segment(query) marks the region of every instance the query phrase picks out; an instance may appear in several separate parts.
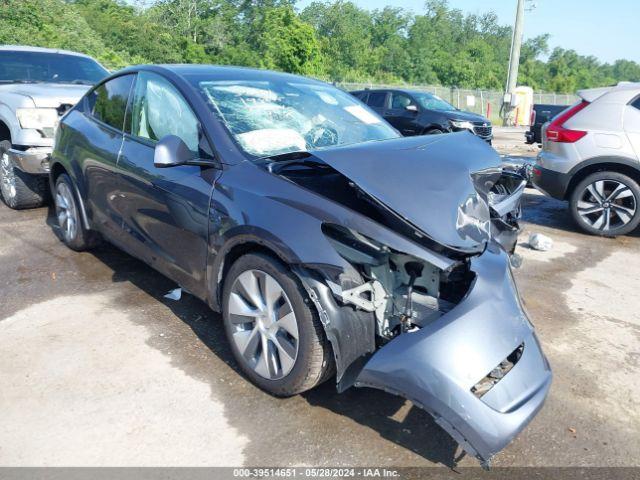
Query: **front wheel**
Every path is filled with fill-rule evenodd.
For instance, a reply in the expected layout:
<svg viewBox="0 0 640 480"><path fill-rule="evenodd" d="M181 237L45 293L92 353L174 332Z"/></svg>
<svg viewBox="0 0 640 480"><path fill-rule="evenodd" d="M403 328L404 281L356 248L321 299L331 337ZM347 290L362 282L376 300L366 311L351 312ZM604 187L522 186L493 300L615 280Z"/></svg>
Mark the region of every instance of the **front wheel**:
<svg viewBox="0 0 640 480"><path fill-rule="evenodd" d="M43 175L34 175L23 172L17 168L7 152L11 147L11 142L5 140L0 142L0 191L5 203L11 208L16 210L20 209L35 208L43 205L47 194L47 177Z"/></svg>
<svg viewBox="0 0 640 480"><path fill-rule="evenodd" d="M316 311L310 306L306 293L295 276L282 264L269 256L258 254L246 254L234 263L226 276L223 293L223 318L226 332L233 354L241 369L251 381L264 390L276 396L290 396L309 390L327 378L332 365L331 350Z"/></svg>
<svg viewBox="0 0 640 480"><path fill-rule="evenodd" d="M634 230L640 222L640 211L638 203L640 199L640 187L636 181L626 175L617 172L601 171L590 175L577 185L570 198L570 207L573 218L579 227L590 234L605 236L614 236L627 234Z"/></svg>

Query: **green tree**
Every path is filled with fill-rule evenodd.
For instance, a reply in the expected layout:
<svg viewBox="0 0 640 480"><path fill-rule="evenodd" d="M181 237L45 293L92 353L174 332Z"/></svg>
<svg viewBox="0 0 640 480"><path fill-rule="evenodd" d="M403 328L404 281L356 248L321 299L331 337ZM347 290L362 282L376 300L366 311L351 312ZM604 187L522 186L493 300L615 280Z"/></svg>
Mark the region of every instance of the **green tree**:
<svg viewBox="0 0 640 480"><path fill-rule="evenodd" d="M91 55L112 69L135 63L223 63L273 69L322 77L328 80L419 83L502 90L505 84L512 29L500 24L495 13L467 14L450 6L447 0L427 0L421 13L415 14L391 6L372 11L358 7L350 0L316 0L298 14L293 0L0 0L0 43L23 44L70 49ZM571 50L556 48L549 55L548 34L524 41L518 82L540 90L573 93L576 89L613 84L619 81L640 81L640 64L622 59L609 64Z"/></svg>
<svg viewBox="0 0 640 480"><path fill-rule="evenodd" d="M0 44L18 44L66 49L88 54L99 60L107 67L116 68L129 64L132 60L128 54L118 48L111 48L105 45L102 39L78 12L75 7L60 0L3 0L0 4Z"/></svg>
<svg viewBox="0 0 640 480"><path fill-rule="evenodd" d="M133 63L171 63L185 61L184 55L189 43L184 37L177 35L163 25L154 21L146 12L141 12L119 0L76 0L73 2L77 10L94 32L98 34L106 45L112 47L116 46L120 51L125 51Z"/></svg>
<svg viewBox="0 0 640 480"><path fill-rule="evenodd" d="M371 73L375 69L371 47L371 30L372 24L371 15L368 11L358 8L352 1L338 0L333 3L313 2L301 12L301 18L312 26L321 40L322 49L324 56L327 60L326 71L331 78L337 80L355 80L369 77Z"/></svg>
<svg viewBox="0 0 640 480"><path fill-rule="evenodd" d="M290 6L281 6L267 10L258 28L260 32L256 42L262 58L261 65L267 68L300 74L317 75L322 74L322 59L320 45L315 36L313 27L301 20Z"/></svg>

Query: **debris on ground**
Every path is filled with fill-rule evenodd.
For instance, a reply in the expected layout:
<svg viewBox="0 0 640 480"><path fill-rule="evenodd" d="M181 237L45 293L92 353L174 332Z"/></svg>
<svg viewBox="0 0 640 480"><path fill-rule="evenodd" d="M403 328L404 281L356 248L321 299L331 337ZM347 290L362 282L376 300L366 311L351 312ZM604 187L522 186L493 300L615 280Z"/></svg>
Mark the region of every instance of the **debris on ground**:
<svg viewBox="0 0 640 480"><path fill-rule="evenodd" d="M509 258L510 259L510 263L513 268L520 268L522 264L523 260L522 256L517 253L513 253Z"/></svg>
<svg viewBox="0 0 640 480"><path fill-rule="evenodd" d="M164 299L165 298L172 300L177 301L181 299L182 292L182 288L175 288L164 295Z"/></svg>
<svg viewBox="0 0 640 480"><path fill-rule="evenodd" d="M532 233L529 237L528 243L529 247L535 250L544 251L549 251L553 246L553 241L551 238L544 235L540 233Z"/></svg>

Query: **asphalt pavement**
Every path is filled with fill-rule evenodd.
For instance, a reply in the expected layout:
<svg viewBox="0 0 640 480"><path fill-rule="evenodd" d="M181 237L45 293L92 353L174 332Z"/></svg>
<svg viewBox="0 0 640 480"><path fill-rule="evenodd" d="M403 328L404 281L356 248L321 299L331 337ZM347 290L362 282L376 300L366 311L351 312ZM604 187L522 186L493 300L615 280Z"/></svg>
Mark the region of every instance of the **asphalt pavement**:
<svg viewBox="0 0 640 480"><path fill-rule="evenodd" d="M339 395L331 381L308 393L287 399L276 399L259 390L241 376L228 349L219 316L189 294L174 302L163 296L176 285L142 263L106 244L93 252L73 253L58 240L52 212L47 208L17 212L0 206L0 466L79 465L83 466L208 465L247 466L472 466L475 460L461 456L459 447L426 413L400 398L371 389L352 389ZM518 286L555 374L547 404L527 428L494 461L495 466L640 466L640 294L640 232L617 239L596 238L576 232L564 205L528 189L524 197L524 229L518 251L525 260L516 274ZM525 243L530 232L543 232L555 241L549 253L530 250Z"/></svg>

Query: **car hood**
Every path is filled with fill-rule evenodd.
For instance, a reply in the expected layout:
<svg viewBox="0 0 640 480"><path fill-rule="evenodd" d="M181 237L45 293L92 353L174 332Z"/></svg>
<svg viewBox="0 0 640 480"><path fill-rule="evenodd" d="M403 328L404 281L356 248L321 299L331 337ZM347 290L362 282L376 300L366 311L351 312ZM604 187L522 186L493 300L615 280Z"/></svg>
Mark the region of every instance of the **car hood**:
<svg viewBox="0 0 640 480"><path fill-rule="evenodd" d="M476 122L482 122L490 124L490 121L485 117L481 115L471 112L458 110L456 111L450 111L446 112L447 118L451 120L467 121Z"/></svg>
<svg viewBox="0 0 640 480"><path fill-rule="evenodd" d="M3 86L1 90L29 97L34 103L36 107L43 108L56 108L64 104L75 105L91 86L85 85L58 84L56 83L37 83L35 84L14 84Z"/></svg>
<svg viewBox="0 0 640 480"><path fill-rule="evenodd" d="M449 248L466 253L482 252L491 235L489 201L489 191L502 173L500 159L497 153L483 141L467 132L435 136L420 136L366 143L312 152L312 154L354 182L360 189L434 241Z"/></svg>

